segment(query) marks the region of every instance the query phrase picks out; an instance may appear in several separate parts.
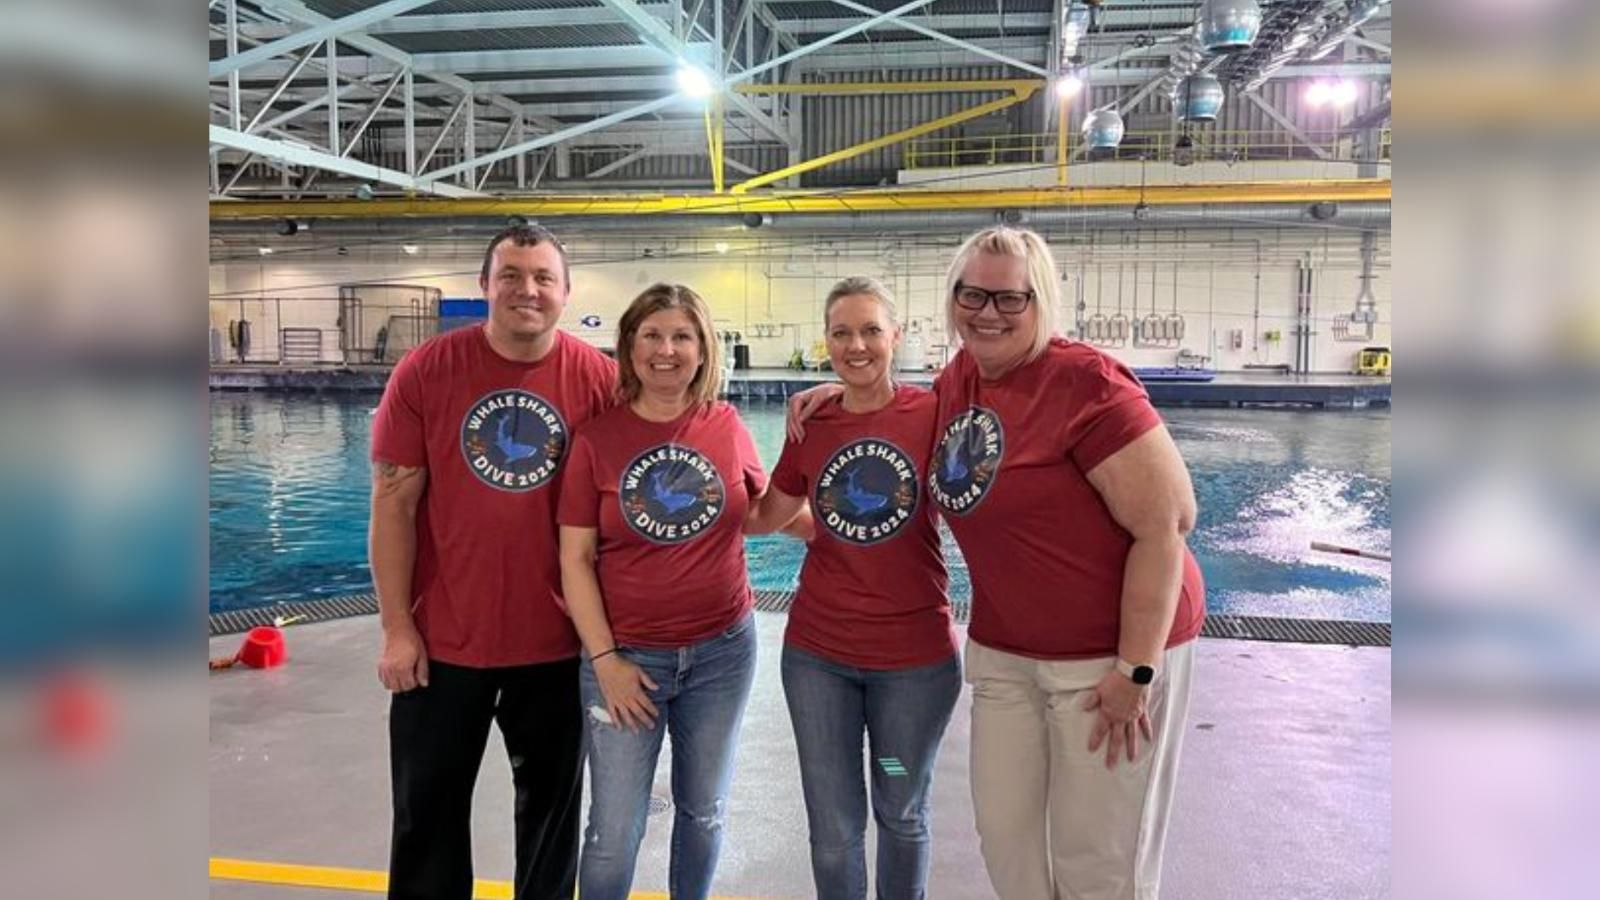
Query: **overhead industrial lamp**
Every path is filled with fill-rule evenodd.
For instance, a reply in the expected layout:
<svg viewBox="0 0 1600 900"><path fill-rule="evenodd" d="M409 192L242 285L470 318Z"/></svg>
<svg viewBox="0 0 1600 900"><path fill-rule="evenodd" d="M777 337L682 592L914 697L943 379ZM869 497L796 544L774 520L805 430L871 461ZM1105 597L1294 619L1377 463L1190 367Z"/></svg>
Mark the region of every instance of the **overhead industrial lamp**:
<svg viewBox="0 0 1600 900"><path fill-rule="evenodd" d="M1116 109L1108 107L1091 111L1085 118L1082 128L1083 135L1091 150L1113 150L1119 146L1124 134L1124 120Z"/></svg>
<svg viewBox="0 0 1600 900"><path fill-rule="evenodd" d="M681 92L688 97L695 99L702 99L710 96L714 89L711 77L704 69L684 61L679 66L676 72L676 81Z"/></svg>
<svg viewBox="0 0 1600 900"><path fill-rule="evenodd" d="M1173 148L1172 160L1175 165L1181 167L1191 166L1196 160L1195 143L1186 126L1183 133L1177 138Z"/></svg>
<svg viewBox="0 0 1600 900"><path fill-rule="evenodd" d="M1200 41L1206 50L1215 53L1224 53L1246 49L1253 45L1262 25L1262 14L1258 0L1203 0L1198 17Z"/></svg>
<svg viewBox="0 0 1600 900"><path fill-rule="evenodd" d="M1071 67L1060 73L1055 84L1055 91L1058 98L1063 99L1070 99L1082 91L1085 85L1082 68L1078 67Z"/></svg>

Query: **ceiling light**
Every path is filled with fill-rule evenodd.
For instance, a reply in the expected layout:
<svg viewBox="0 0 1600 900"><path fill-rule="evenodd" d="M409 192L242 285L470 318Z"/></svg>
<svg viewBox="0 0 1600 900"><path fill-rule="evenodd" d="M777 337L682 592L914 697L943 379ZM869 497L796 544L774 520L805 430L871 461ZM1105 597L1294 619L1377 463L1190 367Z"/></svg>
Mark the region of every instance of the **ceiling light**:
<svg viewBox="0 0 1600 900"><path fill-rule="evenodd" d="M1359 87L1356 82L1349 80L1342 80L1332 87L1331 93L1332 101L1338 106L1349 106L1355 102L1359 94Z"/></svg>
<svg viewBox="0 0 1600 900"><path fill-rule="evenodd" d="M710 77L702 68L683 62L678 68L676 74L676 81L681 92L689 97L697 99L708 97L713 91L713 85Z"/></svg>
<svg viewBox="0 0 1600 900"><path fill-rule="evenodd" d="M1085 118L1082 127L1082 133L1085 141L1091 150L1109 150L1118 147L1124 135L1124 121L1119 112L1113 108L1108 107L1091 111Z"/></svg>
<svg viewBox="0 0 1600 900"><path fill-rule="evenodd" d="M1056 81L1055 90L1057 97L1061 99L1068 99L1078 94L1083 89L1083 79L1075 72L1069 71L1061 75Z"/></svg>
<svg viewBox="0 0 1600 900"><path fill-rule="evenodd" d="M420 249L418 245L412 244L405 244L400 247L406 255L416 255Z"/></svg>
<svg viewBox="0 0 1600 900"><path fill-rule="evenodd" d="M1327 105L1333 98L1333 87L1325 82L1318 81L1311 84L1305 93L1305 101L1313 107L1321 107Z"/></svg>
<svg viewBox="0 0 1600 900"><path fill-rule="evenodd" d="M1191 135L1186 132L1178 137L1174 146L1172 157L1174 165L1184 167L1192 165L1196 160L1196 153L1194 141Z"/></svg>
<svg viewBox="0 0 1600 900"><path fill-rule="evenodd" d="M260 256L268 256L273 254L274 250L270 247L263 246L258 248L258 252Z"/></svg>
<svg viewBox="0 0 1600 900"><path fill-rule="evenodd" d="M725 254L729 252L730 246L728 242L723 241L719 241L714 244L715 251L719 254Z"/></svg>

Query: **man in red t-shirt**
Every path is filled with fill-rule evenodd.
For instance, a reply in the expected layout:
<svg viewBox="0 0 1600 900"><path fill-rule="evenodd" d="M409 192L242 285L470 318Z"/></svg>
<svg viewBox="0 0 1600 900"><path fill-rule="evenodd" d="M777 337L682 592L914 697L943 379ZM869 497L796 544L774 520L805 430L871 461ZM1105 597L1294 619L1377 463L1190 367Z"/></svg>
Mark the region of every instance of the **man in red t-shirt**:
<svg viewBox="0 0 1600 900"><path fill-rule="evenodd" d="M393 372L374 421L370 556L384 638L378 676L392 696L390 740L394 812L389 897L468 900L472 892L470 817L472 795L492 720L499 725L511 762L515 790L516 898L572 897L575 887L582 767L582 724L578 682L578 639L561 603L555 511L573 429L613 405L617 367L605 355L556 328L571 292L566 251L551 233L534 225L508 228L490 241L479 280L490 311L483 327L455 329L408 352Z"/></svg>

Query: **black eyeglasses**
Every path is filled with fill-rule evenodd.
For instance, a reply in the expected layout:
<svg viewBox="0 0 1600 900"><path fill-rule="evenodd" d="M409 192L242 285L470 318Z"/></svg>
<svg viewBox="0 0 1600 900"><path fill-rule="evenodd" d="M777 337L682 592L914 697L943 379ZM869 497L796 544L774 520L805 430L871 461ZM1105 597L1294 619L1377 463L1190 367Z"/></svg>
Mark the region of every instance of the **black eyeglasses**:
<svg viewBox="0 0 1600 900"><path fill-rule="evenodd" d="M980 311L992 301L997 312L1004 314L1017 314L1023 312L1033 300L1035 296L1034 291L989 291L957 282L954 291L955 303L963 308L974 311Z"/></svg>

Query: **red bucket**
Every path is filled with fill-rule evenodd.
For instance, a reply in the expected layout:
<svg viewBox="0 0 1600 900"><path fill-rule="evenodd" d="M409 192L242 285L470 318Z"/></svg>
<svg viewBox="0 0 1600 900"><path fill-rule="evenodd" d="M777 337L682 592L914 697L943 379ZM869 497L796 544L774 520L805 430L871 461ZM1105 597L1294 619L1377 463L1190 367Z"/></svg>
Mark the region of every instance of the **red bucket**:
<svg viewBox="0 0 1600 900"><path fill-rule="evenodd" d="M238 654L237 661L254 668L272 668L283 664L287 658L284 636L281 630L272 626L258 626L249 631Z"/></svg>

